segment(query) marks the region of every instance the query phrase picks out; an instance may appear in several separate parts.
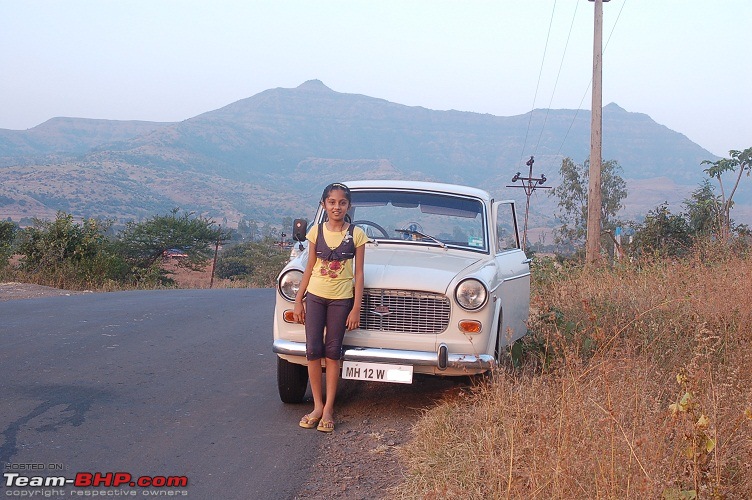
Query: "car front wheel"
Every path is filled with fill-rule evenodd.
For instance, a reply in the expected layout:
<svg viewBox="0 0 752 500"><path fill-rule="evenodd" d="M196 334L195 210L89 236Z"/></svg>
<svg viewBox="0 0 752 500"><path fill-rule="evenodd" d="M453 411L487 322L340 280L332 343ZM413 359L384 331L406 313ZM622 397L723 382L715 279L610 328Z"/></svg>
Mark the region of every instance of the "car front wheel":
<svg viewBox="0 0 752 500"><path fill-rule="evenodd" d="M278 357L277 360L277 373L278 389L281 401L285 403L301 403L307 388L308 382L308 373L307 366L292 363Z"/></svg>

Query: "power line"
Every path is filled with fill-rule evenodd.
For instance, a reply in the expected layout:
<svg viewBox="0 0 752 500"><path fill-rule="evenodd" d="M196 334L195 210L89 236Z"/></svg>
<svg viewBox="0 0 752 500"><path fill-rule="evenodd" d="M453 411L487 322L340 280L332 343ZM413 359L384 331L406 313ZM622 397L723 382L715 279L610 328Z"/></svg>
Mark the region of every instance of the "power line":
<svg viewBox="0 0 752 500"><path fill-rule="evenodd" d="M577 109L568 128L564 138L557 152L557 156L561 154L561 152L579 112L586 97L592 85L592 75L590 80ZM622 12L628 0L624 0L619 11L615 22L610 32L603 49L603 54L605 55L606 50L617 25Z"/></svg>
<svg viewBox="0 0 752 500"><path fill-rule="evenodd" d="M524 141L520 159L520 164L525 155L525 149L527 144L527 140L529 135L533 112L534 112L537 95L539 89L546 56L548 44L550 37L556 6L556 1L554 1L553 7L546 40L542 61L537 84L534 96L533 103L530 113L528 124Z"/></svg>
<svg viewBox="0 0 752 500"><path fill-rule="evenodd" d="M568 46L576 17L578 6L580 2L575 2L575 7L569 31L562 56L554 86L544 119L544 120L537 143L534 150L537 153L547 121L550 110L563 66Z"/></svg>

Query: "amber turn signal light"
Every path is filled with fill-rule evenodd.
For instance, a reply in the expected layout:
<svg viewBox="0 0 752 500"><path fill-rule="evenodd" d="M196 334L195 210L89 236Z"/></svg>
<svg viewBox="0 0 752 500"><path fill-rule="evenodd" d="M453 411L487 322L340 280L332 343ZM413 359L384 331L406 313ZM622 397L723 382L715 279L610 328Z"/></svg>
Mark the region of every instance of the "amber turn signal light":
<svg viewBox="0 0 752 500"><path fill-rule="evenodd" d="M473 320L461 320L458 325L461 332L471 334L476 334L480 333L482 329L482 325L479 321Z"/></svg>
<svg viewBox="0 0 752 500"><path fill-rule="evenodd" d="M294 316L294 314L292 310L285 310L283 313L283 318L285 322L290 323L295 323Z"/></svg>

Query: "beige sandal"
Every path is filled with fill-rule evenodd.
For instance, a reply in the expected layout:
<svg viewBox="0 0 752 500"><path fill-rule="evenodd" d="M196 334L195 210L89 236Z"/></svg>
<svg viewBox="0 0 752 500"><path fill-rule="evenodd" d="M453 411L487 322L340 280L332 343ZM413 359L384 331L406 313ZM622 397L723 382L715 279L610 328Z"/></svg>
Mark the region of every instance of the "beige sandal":
<svg viewBox="0 0 752 500"><path fill-rule="evenodd" d="M308 429L316 428L320 421L322 417L311 417L308 413L300 419L299 426L303 428Z"/></svg>
<svg viewBox="0 0 752 500"><path fill-rule="evenodd" d="M318 423L317 430L323 432L329 433L334 431L335 427L335 425L334 421L321 419Z"/></svg>

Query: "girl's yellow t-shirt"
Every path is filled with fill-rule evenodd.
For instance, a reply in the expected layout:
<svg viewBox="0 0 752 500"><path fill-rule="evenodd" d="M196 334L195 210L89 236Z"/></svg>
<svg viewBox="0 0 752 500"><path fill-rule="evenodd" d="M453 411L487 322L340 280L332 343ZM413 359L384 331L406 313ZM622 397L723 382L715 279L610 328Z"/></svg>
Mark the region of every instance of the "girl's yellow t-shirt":
<svg viewBox="0 0 752 500"><path fill-rule="evenodd" d="M330 261L318 258L315 250L318 233L318 225L314 225L307 233L306 238L309 242L309 258L317 258L308 286L307 291L317 296L328 299L345 299L354 297L354 284L353 259L342 261ZM348 231L338 232L329 231L324 223L323 232L324 240L330 249L334 249L338 247L345 237L349 236ZM353 231L353 239L356 248L365 244L369 239L360 227L354 226Z"/></svg>

